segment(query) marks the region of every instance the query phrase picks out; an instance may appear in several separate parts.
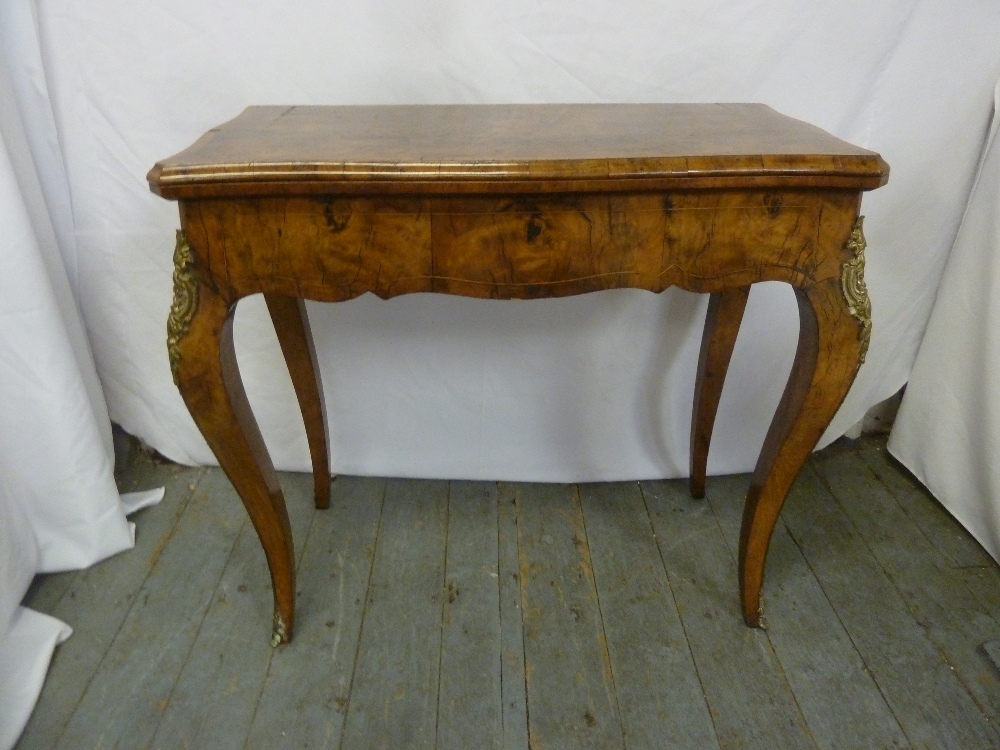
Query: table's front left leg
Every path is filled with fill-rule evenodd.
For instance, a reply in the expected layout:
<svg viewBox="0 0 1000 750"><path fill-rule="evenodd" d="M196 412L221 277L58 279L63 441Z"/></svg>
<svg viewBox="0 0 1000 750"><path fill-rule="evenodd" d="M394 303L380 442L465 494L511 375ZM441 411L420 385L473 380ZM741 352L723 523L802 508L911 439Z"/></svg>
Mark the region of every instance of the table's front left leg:
<svg viewBox="0 0 1000 750"><path fill-rule="evenodd" d="M331 477L329 468L328 433L324 400L319 368L303 300L281 295L265 293L264 297L281 347L303 417L313 469L315 505L319 510L329 507Z"/></svg>
<svg viewBox="0 0 1000 750"><path fill-rule="evenodd" d="M753 476L743 515L739 557L741 598L746 622L751 627L761 627L761 591L765 562L770 539L782 505L794 480L841 404L853 382L866 348L870 319L858 315L845 298L840 279L829 279L807 289L795 289L800 318L799 342L791 374L767 435ZM863 330L859 336L859 318Z"/></svg>
<svg viewBox="0 0 1000 750"><path fill-rule="evenodd" d="M198 283L190 272L189 263L182 258L176 262L174 303L168 324L168 347L174 379L192 416L244 504L261 541L271 574L274 596L273 645L289 641L292 634L294 611L294 561L292 536L284 500L272 463L249 405L237 366L233 341L233 315L235 308L207 286Z"/></svg>

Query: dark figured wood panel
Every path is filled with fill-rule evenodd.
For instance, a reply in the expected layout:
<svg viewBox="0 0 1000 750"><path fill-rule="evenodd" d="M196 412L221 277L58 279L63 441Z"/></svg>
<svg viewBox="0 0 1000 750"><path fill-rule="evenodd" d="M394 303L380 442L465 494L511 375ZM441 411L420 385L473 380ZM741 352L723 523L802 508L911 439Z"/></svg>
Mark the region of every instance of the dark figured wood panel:
<svg viewBox="0 0 1000 750"><path fill-rule="evenodd" d="M718 187L754 180L764 185L820 184L859 189L872 189L884 183L889 169L877 154L846 143L809 124L786 117L761 104L572 104L564 105L482 105L249 107L241 116L209 132L188 150L157 164L148 176L152 189L167 198L244 194L323 192L344 194L367 191L490 192L508 190L626 189L634 185Z"/></svg>
<svg viewBox="0 0 1000 750"><path fill-rule="evenodd" d="M260 292L334 302L371 292L385 299L406 293L433 292L494 299L521 299L571 295L616 288L636 288L659 292L673 285L697 292L716 292L771 279L805 287L829 279L839 281L845 256L841 255L859 209L857 192L827 190L751 192L732 190L573 196L402 198L276 197L185 202L181 205L182 221L200 273L230 302Z"/></svg>

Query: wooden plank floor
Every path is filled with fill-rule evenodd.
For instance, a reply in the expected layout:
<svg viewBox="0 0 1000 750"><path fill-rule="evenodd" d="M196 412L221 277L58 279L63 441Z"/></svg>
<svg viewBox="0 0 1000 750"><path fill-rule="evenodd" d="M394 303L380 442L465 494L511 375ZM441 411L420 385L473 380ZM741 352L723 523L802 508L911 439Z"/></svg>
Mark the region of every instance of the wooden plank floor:
<svg viewBox="0 0 1000 750"><path fill-rule="evenodd" d="M740 620L736 590L736 553L746 476L710 478L707 501L690 500L684 480L572 485L337 478L329 511L313 510L308 475L282 475L297 547L298 622L294 643L276 650L269 647L271 601L267 570L256 537L230 484L218 470L188 469L140 458L119 478L123 491L166 484L164 503L137 514L137 547L86 571L39 577L26 604L67 621L76 632L56 653L43 694L18 748L464 748L768 748L1000 748L1000 674L981 647L1000 638L1000 570L967 533L886 454L883 440L838 443L813 456L793 489L772 541L765 586L767 630L748 630Z"/></svg>

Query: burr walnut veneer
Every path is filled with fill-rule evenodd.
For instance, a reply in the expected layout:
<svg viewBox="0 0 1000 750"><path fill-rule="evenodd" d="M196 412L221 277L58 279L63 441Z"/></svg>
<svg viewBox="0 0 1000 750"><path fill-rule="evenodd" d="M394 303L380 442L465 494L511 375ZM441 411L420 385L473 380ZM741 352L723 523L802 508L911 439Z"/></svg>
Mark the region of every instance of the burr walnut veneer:
<svg viewBox="0 0 1000 750"><path fill-rule="evenodd" d="M739 558L742 611L748 625L760 625L760 591L769 538L790 485L844 398L869 345L870 305L863 278L864 244L859 215L861 192L885 184L889 168L879 156L758 104L561 105L253 107L152 169L147 178L154 193L179 201L181 222L175 254L174 299L168 323L168 351L174 378L192 415L243 501L264 547L275 593L274 643L291 639L294 603L293 545L283 496L241 383L233 345L233 312L240 298L263 292L303 412L314 470L317 507L328 505L330 477L322 387L302 300L337 302L370 292L384 298L407 293L431 292L497 299L555 297L626 287L659 292L672 285L711 295L698 370L691 435L691 492L702 497L712 424L751 284L771 279L794 287L801 321L798 347L788 384L766 437L746 501Z"/></svg>

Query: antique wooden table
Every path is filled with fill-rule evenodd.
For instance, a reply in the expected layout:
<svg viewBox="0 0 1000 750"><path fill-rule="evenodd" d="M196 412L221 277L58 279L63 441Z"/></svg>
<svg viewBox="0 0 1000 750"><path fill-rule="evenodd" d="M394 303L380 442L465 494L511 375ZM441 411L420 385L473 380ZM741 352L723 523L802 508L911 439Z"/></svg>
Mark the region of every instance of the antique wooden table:
<svg viewBox="0 0 1000 750"><path fill-rule="evenodd" d="M327 432L320 377L302 299L337 302L371 292L383 298L420 291L499 299L554 297L627 287L659 292L672 285L711 295L698 368L691 433L691 493L702 497L712 425L751 283L770 280L786 281L795 289L800 319L799 342L790 377L763 446L746 500L739 553L741 604L747 625L760 626L760 589L770 536L789 487L848 391L868 347L871 328L870 305L863 278L865 244L859 212L862 192L886 184L889 169L881 157L758 104L560 105L252 107L149 171L151 190L181 204L167 345L172 373L191 414L244 502L267 556L275 596L273 643L291 639L294 604L293 545L284 499L240 379L233 344L233 313L240 298L263 292L303 412L314 472L316 507L329 503Z"/></svg>

